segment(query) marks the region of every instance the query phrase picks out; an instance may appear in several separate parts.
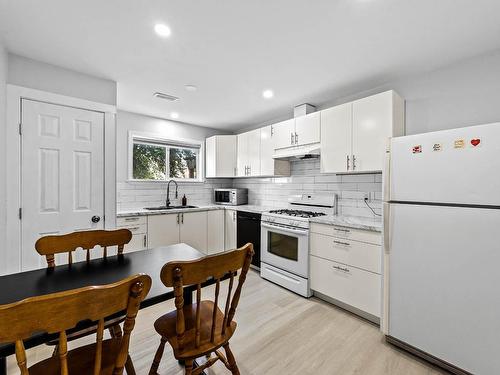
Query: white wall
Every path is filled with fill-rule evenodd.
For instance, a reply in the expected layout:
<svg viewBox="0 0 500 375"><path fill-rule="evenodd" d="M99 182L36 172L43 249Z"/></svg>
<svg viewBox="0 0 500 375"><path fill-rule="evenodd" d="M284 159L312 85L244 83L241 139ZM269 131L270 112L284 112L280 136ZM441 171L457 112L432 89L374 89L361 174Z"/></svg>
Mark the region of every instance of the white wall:
<svg viewBox="0 0 500 375"><path fill-rule="evenodd" d="M9 53L8 76L7 82L12 84L73 97L106 104L116 105L117 99L117 86L115 81L99 78L74 71Z"/></svg>
<svg viewBox="0 0 500 375"><path fill-rule="evenodd" d="M6 263L6 235L5 231L6 227L6 194L5 196L6 178L5 164L6 154L5 156L6 142L5 132L6 126L6 92L7 70L7 54L3 46L0 43L0 274L4 274L4 267Z"/></svg>
<svg viewBox="0 0 500 375"><path fill-rule="evenodd" d="M345 102L390 89L395 89L406 101L406 131L408 135L500 121L500 49L487 54L475 57L426 73L403 78L397 81L388 83L376 88L366 88L366 91L342 98L323 104L320 109Z"/></svg>
<svg viewBox="0 0 500 375"><path fill-rule="evenodd" d="M408 135L453 128L496 122L500 121L500 66L500 49L486 54L474 57L428 72L409 76L375 87L368 83L364 84L357 82L351 87L339 88L333 88L330 92L321 94L326 98L330 98L321 103L310 102L320 110L391 89L395 90L406 100L406 127ZM289 114L260 124L255 124L237 132L239 133L290 118ZM290 113L295 103L290 103Z"/></svg>

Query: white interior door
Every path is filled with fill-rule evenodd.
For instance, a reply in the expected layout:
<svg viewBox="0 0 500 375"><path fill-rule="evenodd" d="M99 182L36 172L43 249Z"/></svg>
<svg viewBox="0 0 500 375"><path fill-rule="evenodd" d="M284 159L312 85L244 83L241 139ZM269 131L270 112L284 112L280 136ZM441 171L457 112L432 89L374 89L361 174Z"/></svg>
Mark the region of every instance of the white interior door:
<svg viewBox="0 0 500 375"><path fill-rule="evenodd" d="M22 100L22 173L21 177L22 231L22 270L38 268L45 265L45 260L36 253L34 246L37 239L45 235L71 232L81 230L102 229L104 225L104 113L28 100ZM55 260L60 263L66 257ZM93 216L100 221L93 222Z"/></svg>

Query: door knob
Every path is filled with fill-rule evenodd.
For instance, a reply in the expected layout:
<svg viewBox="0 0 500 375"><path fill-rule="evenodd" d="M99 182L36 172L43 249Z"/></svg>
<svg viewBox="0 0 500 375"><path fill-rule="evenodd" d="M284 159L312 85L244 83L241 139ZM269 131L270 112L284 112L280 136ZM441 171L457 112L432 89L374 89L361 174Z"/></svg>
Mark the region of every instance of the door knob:
<svg viewBox="0 0 500 375"><path fill-rule="evenodd" d="M100 220L101 219L100 216L95 215L95 216L92 217L91 220L93 223L98 223Z"/></svg>

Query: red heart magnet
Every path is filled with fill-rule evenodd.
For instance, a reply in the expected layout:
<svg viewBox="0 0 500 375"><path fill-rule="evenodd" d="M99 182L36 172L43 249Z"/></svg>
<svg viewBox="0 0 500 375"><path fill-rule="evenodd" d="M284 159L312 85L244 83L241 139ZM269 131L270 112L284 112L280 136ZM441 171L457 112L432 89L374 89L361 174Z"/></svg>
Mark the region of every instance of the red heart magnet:
<svg viewBox="0 0 500 375"><path fill-rule="evenodd" d="M470 143L475 147L479 145L481 141L480 139L471 139Z"/></svg>

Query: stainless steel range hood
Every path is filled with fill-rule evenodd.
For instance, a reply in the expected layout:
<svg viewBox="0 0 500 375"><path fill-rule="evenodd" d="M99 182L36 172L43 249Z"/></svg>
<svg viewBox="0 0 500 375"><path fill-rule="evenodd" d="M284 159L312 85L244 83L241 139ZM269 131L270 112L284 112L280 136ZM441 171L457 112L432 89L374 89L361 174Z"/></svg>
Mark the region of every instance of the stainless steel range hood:
<svg viewBox="0 0 500 375"><path fill-rule="evenodd" d="M273 155L273 159L284 159L288 160L293 159L301 159L318 158L320 154L320 146L319 142L314 144L307 145L301 146L294 146L286 148L281 149L277 149Z"/></svg>

